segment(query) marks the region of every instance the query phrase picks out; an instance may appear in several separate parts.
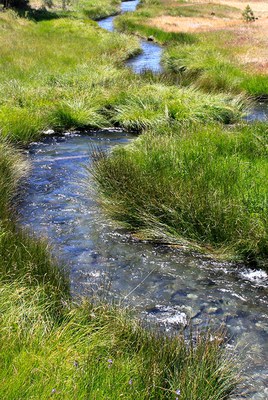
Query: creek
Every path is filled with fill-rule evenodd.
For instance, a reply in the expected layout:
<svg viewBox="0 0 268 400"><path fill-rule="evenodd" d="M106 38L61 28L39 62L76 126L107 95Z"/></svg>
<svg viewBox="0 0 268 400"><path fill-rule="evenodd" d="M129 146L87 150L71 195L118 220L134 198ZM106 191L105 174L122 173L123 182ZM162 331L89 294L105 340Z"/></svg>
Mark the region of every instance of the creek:
<svg viewBox="0 0 268 400"><path fill-rule="evenodd" d="M116 145L124 145L132 139L131 135L119 130L103 130L88 134L68 133L59 137L47 136L41 142L30 144L27 154L32 166L20 204L20 222L40 237L46 236L54 247L54 252L62 262L70 265L70 276L73 293L91 296L103 296L134 308L137 313L153 324L158 324L163 330L175 332L190 321L193 327L200 327L210 325L217 327L225 325L230 342L228 346L235 346L243 361L243 373L246 383L245 392L251 400L268 400L268 316L267 312L268 300L268 274L262 270L254 270L242 265L216 261L210 258L182 249L172 249L166 246L137 241L127 234L124 230L116 228L102 211L98 203L93 182L86 169L92 163L91 150L95 146L106 152ZM150 65L143 57L143 53L129 62L136 72ZM122 10L128 11L136 7L137 1L122 2ZM99 22L102 27L112 30L113 16ZM159 54L152 62L152 71L159 71ZM155 43L141 41L151 48L146 57L150 54Z"/></svg>

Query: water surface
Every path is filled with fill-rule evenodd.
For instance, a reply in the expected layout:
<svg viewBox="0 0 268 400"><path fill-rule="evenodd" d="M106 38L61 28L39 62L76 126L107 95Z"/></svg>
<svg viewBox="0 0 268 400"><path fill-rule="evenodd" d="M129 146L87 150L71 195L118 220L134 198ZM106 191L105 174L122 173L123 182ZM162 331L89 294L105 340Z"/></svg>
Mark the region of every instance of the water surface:
<svg viewBox="0 0 268 400"><path fill-rule="evenodd" d="M103 295L107 298L115 299L124 305L129 304L141 315L153 323L158 322L163 330L174 331L191 322L193 326L225 325L232 345L238 345L238 350L245 361L243 373L246 377L248 397L253 400L268 400L268 316L267 312L268 300L268 277L265 271L248 269L244 266L218 262L200 255L133 240L124 230L118 230L102 212L97 201L93 182L85 167L92 164L91 153L92 145L109 152L116 144L123 145L133 138L122 131L110 131L106 130L82 136L74 133L59 137L47 137L41 142L31 144L28 155L33 167L26 186L20 209L21 223L29 228L37 235L47 237L53 246L55 254L70 267L72 293L90 295ZM126 62L136 72L140 72L144 69L149 69L155 72L161 71L160 63L162 48L157 44L145 41L140 41L144 53ZM267 108L260 106L247 120L267 118L268 113ZM113 16L98 22L102 28L113 31ZM139 1L122 2L122 12L134 10Z"/></svg>
<svg viewBox="0 0 268 400"><path fill-rule="evenodd" d="M258 102L260 103L255 103L254 105L245 119L249 122L259 121L264 122L268 122L268 102Z"/></svg>
<svg viewBox="0 0 268 400"><path fill-rule="evenodd" d="M267 399L268 353L268 317L267 313L268 299L268 275L262 270L250 270L246 267L217 262L201 256L133 240L122 230L116 229L112 222L103 214L96 199L94 185L84 165L91 165L91 149L93 144L106 151L118 144L122 145L130 140L131 136L119 131L103 131L88 135L69 134L63 137L49 137L38 143L33 143L30 147L28 155L33 167L27 183L20 210L21 222L40 236L47 236L54 247L56 255L70 266L72 288L73 292L88 295L97 294L116 299L123 304L129 304L134 307L138 314L145 316L151 321L160 323L163 329L170 330L178 329L190 320L193 325L204 326L209 322L217 326L224 324L233 343L239 343L239 352L243 352L243 356L251 399Z"/></svg>
<svg viewBox="0 0 268 400"><path fill-rule="evenodd" d="M140 45L142 50L141 54L133 57L126 62L126 65L133 69L134 72L139 73L145 70L149 70L155 73L162 72L161 62L162 52L163 50L161 46L151 41L140 40ZM114 31L114 20L115 16L111 16L98 21L99 26L111 32ZM121 13L130 12L135 10L140 0L133 0L131 1L125 1L121 3Z"/></svg>

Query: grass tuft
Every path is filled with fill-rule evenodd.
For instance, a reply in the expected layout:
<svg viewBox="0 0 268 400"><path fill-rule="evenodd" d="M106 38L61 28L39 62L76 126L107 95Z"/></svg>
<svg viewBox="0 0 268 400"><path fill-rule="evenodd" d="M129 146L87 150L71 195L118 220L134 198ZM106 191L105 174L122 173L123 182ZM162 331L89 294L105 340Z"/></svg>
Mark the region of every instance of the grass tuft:
<svg viewBox="0 0 268 400"><path fill-rule="evenodd" d="M222 126L208 126L176 127L167 129L159 128L157 132L147 133L127 147L115 149L110 157L102 157L94 166L93 174L96 180L106 208L115 218L124 223L134 232L150 231L155 236L167 234L178 239L183 239L224 253L246 258L267 257L268 252L267 185L268 172L267 155L267 124L256 124L251 126L246 126L223 130Z"/></svg>

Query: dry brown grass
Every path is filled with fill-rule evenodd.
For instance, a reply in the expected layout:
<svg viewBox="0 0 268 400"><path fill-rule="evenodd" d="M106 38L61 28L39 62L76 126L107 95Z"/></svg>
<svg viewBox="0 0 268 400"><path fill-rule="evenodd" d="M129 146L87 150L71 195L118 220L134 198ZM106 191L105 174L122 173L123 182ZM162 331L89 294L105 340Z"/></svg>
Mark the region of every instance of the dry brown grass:
<svg viewBox="0 0 268 400"><path fill-rule="evenodd" d="M233 19L224 19L213 16L209 18L199 17L177 17L162 15L163 16L153 18L148 21L148 24L152 26L156 26L159 28L169 32L200 32L230 28L236 27L241 24L241 21Z"/></svg>
<svg viewBox="0 0 268 400"><path fill-rule="evenodd" d="M227 12L225 17L220 17L212 13L212 15L195 17L184 17L165 15L165 12L160 16L148 20L147 24L161 29L168 32L181 32L196 33L222 31L231 31L231 40L220 45L229 46L233 48L237 47L237 60L248 68L255 70L262 73L268 74L268 0L217 0L213 1L193 0L186 4L190 6L199 5L218 4L238 9ZM243 22L242 13L248 3L251 8L258 19L251 23ZM163 6L181 7L185 7L185 4L180 4L170 0L162 0Z"/></svg>

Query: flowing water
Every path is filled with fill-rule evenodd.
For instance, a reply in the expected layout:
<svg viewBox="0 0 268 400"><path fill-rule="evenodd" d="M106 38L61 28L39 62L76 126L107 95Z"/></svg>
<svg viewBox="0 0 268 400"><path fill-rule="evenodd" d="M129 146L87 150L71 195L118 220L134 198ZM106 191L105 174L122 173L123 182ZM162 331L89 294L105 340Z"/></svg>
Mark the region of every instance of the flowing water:
<svg viewBox="0 0 268 400"><path fill-rule="evenodd" d="M90 295L94 294L110 296L125 304L131 304L140 313L153 322L159 322L165 330L178 329L190 319L193 325L225 324L232 343L239 343L239 349L245 360L245 370L252 399L267 399L268 351L267 345L268 331L268 275L260 270L251 270L243 266L217 262L201 256L133 240L124 231L116 229L102 212L95 198L94 185L85 167L91 164L91 145L106 151L116 145L126 143L132 138L123 132L117 131L103 131L88 135L71 134L60 137L48 137L41 142L31 144L28 155L33 167L27 183L20 210L22 223L39 235L48 237L60 259L71 267L72 292Z"/></svg>
<svg viewBox="0 0 268 400"><path fill-rule="evenodd" d="M248 122L259 121L267 122L268 120L268 103L266 102L259 102L253 106L251 111L250 111L248 116L245 118Z"/></svg>
<svg viewBox="0 0 268 400"><path fill-rule="evenodd" d="M124 230L116 229L112 222L103 214L97 202L93 182L85 166L91 166L91 149L95 146L107 152L116 144L123 145L131 140L131 136L119 130L105 130L88 134L68 133L60 137L47 136L43 141L31 144L27 153L32 165L32 171L26 184L20 207L21 222L39 236L47 236L54 247L54 251L61 261L69 265L73 293L92 295L104 295L109 298L114 298L123 304L133 306L139 315L146 317L152 324L157 323L166 331L179 329L190 321L193 326L222 325L226 326L230 341L230 346L235 345L243 360L243 373L246 377L247 394L251 400L268 399L268 349L267 345L268 333L268 276L263 270L250 270L246 266L217 262L209 258L180 249L172 249L134 240ZM100 22L102 27L112 27L112 18L108 18ZM137 1L123 3L124 11L136 6ZM139 70L138 61L134 70ZM142 54L139 59L142 65Z"/></svg>
<svg viewBox="0 0 268 400"><path fill-rule="evenodd" d="M139 73L145 70L149 70L155 73L161 72L162 68L160 63L162 54L162 47L157 44L153 42L144 40L140 40L140 45L142 52L138 55L129 59L126 63L126 65L132 68L134 72ZM122 2L121 11L122 13L134 11L139 3L139 0L135 0L129 1ZM111 32L114 31L113 21L115 17L112 16L99 21L99 26Z"/></svg>

